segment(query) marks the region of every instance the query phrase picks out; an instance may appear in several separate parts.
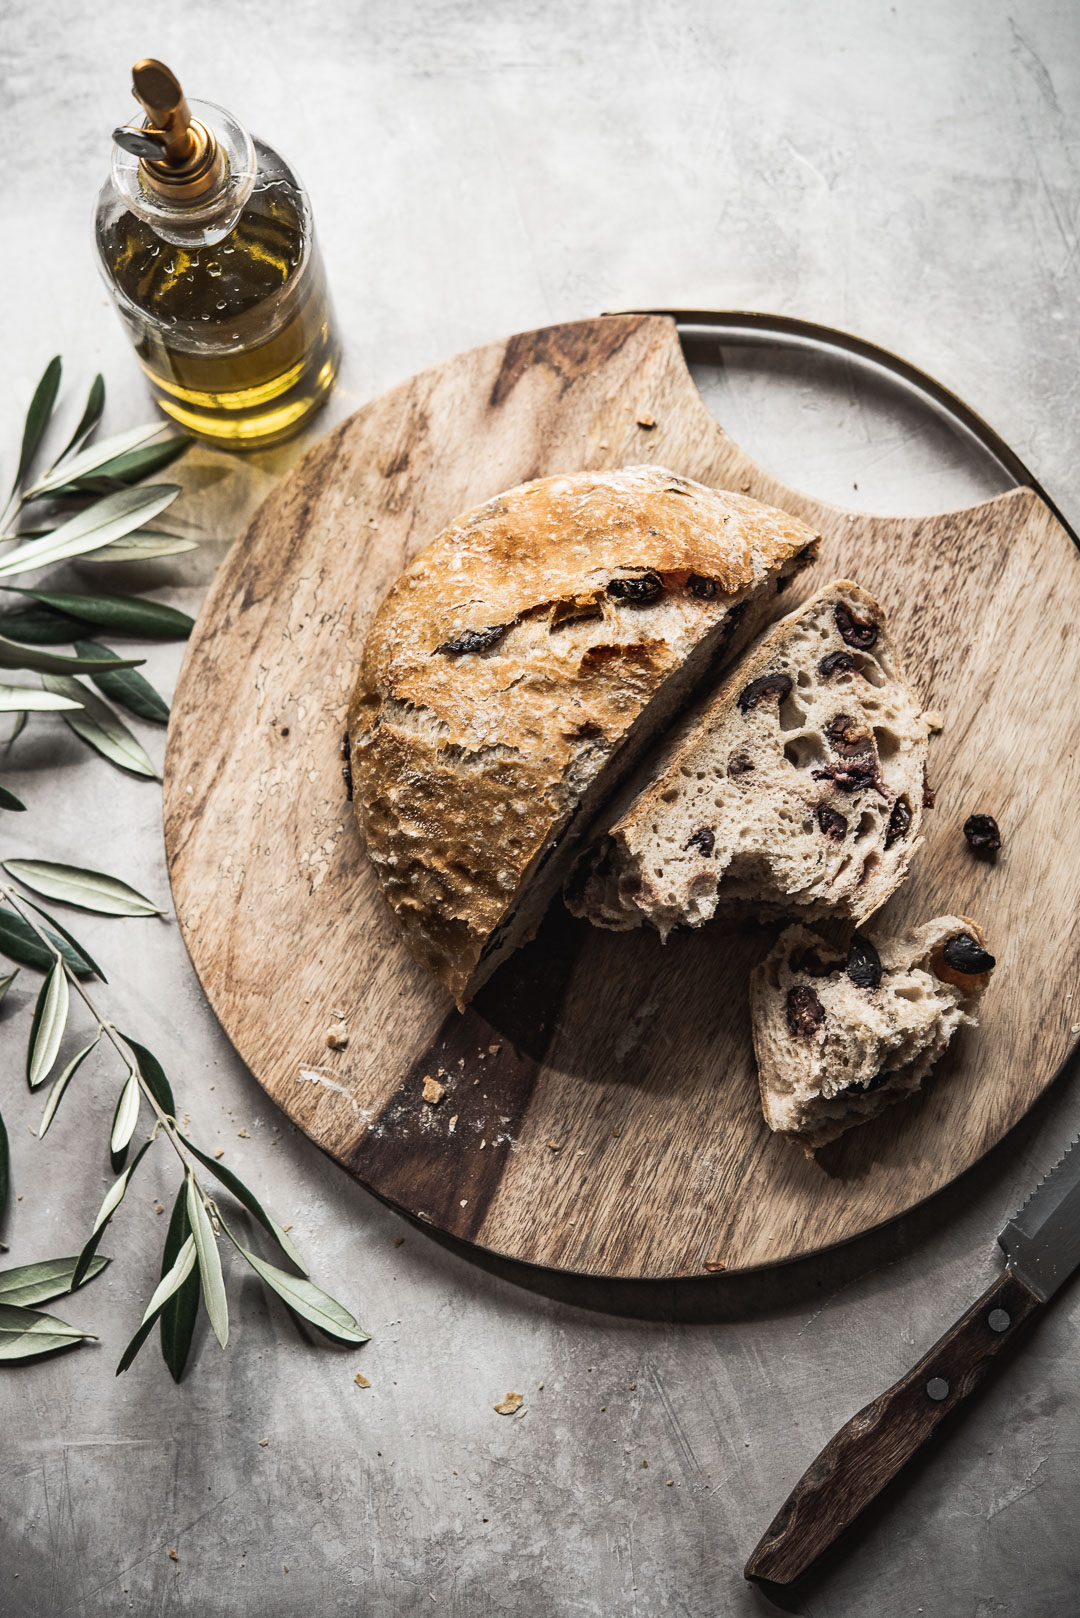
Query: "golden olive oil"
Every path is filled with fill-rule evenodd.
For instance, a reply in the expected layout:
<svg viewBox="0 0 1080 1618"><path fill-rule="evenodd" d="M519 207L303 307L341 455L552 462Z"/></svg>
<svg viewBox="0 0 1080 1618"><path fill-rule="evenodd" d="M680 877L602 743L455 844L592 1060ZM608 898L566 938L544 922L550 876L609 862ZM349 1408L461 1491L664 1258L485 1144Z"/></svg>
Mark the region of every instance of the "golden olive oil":
<svg viewBox="0 0 1080 1618"><path fill-rule="evenodd" d="M102 268L160 408L184 429L208 441L236 449L266 447L295 433L325 401L336 380L339 355L326 283L305 193L282 159L262 141L252 139L223 109L186 101L171 75L157 63L136 65L136 87L150 120L140 130L117 129L112 175L99 200L96 233ZM167 150L170 140L178 156L170 167Z"/></svg>

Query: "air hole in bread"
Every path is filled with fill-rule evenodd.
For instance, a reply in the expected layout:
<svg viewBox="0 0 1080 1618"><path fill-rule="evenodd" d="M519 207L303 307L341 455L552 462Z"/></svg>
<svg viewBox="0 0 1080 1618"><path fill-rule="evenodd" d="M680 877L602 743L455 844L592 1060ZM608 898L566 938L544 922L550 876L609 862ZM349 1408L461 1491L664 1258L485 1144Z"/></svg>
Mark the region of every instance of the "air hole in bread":
<svg viewBox="0 0 1080 1618"><path fill-rule="evenodd" d="M808 769L812 766L824 764L826 756L819 734L808 732L790 739L784 746L784 756L791 765L797 769Z"/></svg>
<svg viewBox="0 0 1080 1618"><path fill-rule="evenodd" d="M891 729L875 726L874 733L879 759L884 761L894 756L900 749L901 744L900 739Z"/></svg>
<svg viewBox="0 0 1080 1618"><path fill-rule="evenodd" d="M863 653L854 653L856 666L861 676L871 685L877 688L883 687L886 683L886 675L877 660Z"/></svg>
<svg viewBox="0 0 1080 1618"><path fill-rule="evenodd" d="M787 732L797 729L805 724L807 716L806 712L794 699L793 694L789 692L781 701L779 707L779 720L781 730Z"/></svg>
<svg viewBox="0 0 1080 1618"><path fill-rule="evenodd" d="M877 831L879 823L878 816L870 810L864 810L860 817L855 835L855 841L859 842L864 840L873 833Z"/></svg>

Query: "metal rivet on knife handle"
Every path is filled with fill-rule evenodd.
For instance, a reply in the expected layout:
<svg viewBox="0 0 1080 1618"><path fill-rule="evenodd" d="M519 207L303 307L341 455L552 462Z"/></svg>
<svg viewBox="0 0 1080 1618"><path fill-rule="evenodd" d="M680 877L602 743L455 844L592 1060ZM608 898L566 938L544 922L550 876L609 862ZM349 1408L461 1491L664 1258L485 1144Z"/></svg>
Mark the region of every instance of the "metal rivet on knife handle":
<svg viewBox="0 0 1080 1618"><path fill-rule="evenodd" d="M926 1383L926 1392L929 1398L936 1401L943 1401L949 1396L950 1386L947 1380L941 1377L933 1377Z"/></svg>
<svg viewBox="0 0 1080 1618"><path fill-rule="evenodd" d="M1003 1333L1012 1325L1011 1317L1006 1310L999 1308L991 1310L988 1316L988 1324L991 1330L997 1333Z"/></svg>

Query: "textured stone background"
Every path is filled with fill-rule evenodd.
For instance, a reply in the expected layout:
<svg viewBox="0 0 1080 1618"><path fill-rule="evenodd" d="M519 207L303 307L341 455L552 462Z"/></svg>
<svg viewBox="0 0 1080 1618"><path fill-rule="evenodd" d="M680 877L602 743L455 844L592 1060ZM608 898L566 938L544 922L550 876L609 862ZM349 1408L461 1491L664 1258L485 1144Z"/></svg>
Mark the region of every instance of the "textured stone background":
<svg viewBox="0 0 1080 1618"><path fill-rule="evenodd" d="M495 3L491 0L190 4L178 9L7 0L0 8L5 150L2 439L9 458L31 387L53 351L66 355L69 412L97 367L107 374L113 430L147 414L137 370L92 264L87 220L107 163L109 126L128 115L127 66L146 52L170 61L193 94L224 102L292 158L311 188L348 353L343 381L318 431L394 380L461 347L514 330L621 306L694 305L768 308L846 326L905 354L965 395L1023 455L1075 522L1080 516L1076 455L1079 26L1072 0L819 0ZM109 1010L162 1055L195 1128L294 1225L316 1273L360 1313L374 1340L357 1354L308 1345L256 1282L233 1271L234 1338L226 1355L203 1337L186 1384L174 1388L152 1344L123 1380L112 1369L154 1283L174 1169L163 1146L148 1158L106 1243L113 1267L65 1309L102 1342L0 1377L0 1612L13 1618L103 1614L446 1614L458 1618L709 1618L777 1610L739 1576L743 1560L795 1477L839 1424L910 1364L995 1273L994 1232L1080 1124L1080 1087L1067 1074L1023 1126L958 1185L885 1232L779 1273L666 1287L596 1286L479 1262L406 1225L327 1163L268 1106L208 1012L173 923L86 921L77 928L110 969ZM1008 1368L789 1608L817 1618L1059 1618L1077 1609L1077 1288L1065 1292ZM867 391L847 372L738 352L705 381L724 424L781 474L838 499L854 480L869 505L924 509L991 490L985 471L911 411ZM3 827L6 851L87 860L165 896L158 791L85 754L54 719L38 718L2 767L33 813ZM104 1142L117 1081L105 1061L88 1070L43 1146L20 1070L30 992L16 989L4 1011L2 1088L19 1197L4 1232L14 1262L76 1250L109 1178ZM209 536L196 559L155 574L161 597L190 607L255 501L304 446L241 462L199 452L184 462L184 516ZM157 648L149 673L170 690L180 649ZM510 1387L525 1392L527 1416L502 1419L491 1407Z"/></svg>

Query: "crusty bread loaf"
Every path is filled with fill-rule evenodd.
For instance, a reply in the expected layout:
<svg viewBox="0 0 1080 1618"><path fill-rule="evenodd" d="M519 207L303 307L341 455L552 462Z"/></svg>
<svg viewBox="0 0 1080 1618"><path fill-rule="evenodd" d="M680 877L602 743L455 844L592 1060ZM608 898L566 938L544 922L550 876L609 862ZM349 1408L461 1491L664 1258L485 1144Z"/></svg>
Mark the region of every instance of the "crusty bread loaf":
<svg viewBox="0 0 1080 1618"><path fill-rule="evenodd" d="M778 622L714 697L687 718L659 760L648 762L653 777L626 805L616 806L611 831L583 855L566 893L570 909L600 925L619 930L650 923L665 936L677 925L699 926L716 914L750 909L757 916L838 914L860 920L878 908L903 879L916 847L924 804L928 723L903 677L881 606L855 584L839 580Z"/></svg>
<svg viewBox="0 0 1080 1618"><path fill-rule="evenodd" d="M710 668L745 645L768 615L778 580L812 555L817 537L801 521L741 496L709 489L659 468L645 466L543 479L512 489L461 517L420 553L390 590L369 631L348 721L355 808L369 855L409 950L463 1003L509 950L531 935L563 879L574 844L599 802Z"/></svg>
<svg viewBox="0 0 1080 1618"><path fill-rule="evenodd" d="M751 1011L763 1109L768 1126L799 1141L809 1153L920 1088L921 1082L962 1025L975 1023L972 1013L995 965L979 925L965 917L942 916L897 937L855 934L846 960L813 932L800 925L789 927L751 977Z"/></svg>

